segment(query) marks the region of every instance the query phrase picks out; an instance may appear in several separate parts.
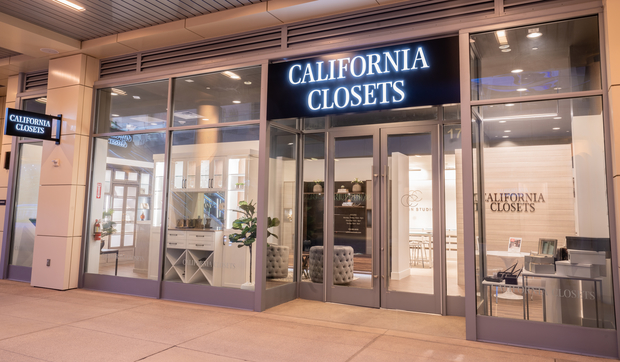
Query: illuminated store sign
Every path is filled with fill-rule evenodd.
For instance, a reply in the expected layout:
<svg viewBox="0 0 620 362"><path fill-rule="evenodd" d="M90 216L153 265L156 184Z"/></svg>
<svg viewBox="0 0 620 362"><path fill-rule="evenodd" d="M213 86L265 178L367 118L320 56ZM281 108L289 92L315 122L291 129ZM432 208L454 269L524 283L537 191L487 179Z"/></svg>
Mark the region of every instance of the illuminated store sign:
<svg viewBox="0 0 620 362"><path fill-rule="evenodd" d="M453 37L362 51L333 54L319 57L269 65L268 96L268 119L275 119L295 117L314 117L329 114L357 112L384 109L400 108L460 102L459 83L458 38Z"/></svg>
<svg viewBox="0 0 620 362"><path fill-rule="evenodd" d="M62 115L57 116L53 116L8 108L5 115L5 124L4 135L23 137L54 141L58 144L60 143L60 134L62 119Z"/></svg>

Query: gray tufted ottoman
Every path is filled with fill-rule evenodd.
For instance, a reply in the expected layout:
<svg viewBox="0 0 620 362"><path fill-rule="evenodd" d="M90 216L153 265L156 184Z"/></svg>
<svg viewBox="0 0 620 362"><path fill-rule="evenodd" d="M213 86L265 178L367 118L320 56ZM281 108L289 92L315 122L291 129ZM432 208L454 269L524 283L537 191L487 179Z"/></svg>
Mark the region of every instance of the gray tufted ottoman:
<svg viewBox="0 0 620 362"><path fill-rule="evenodd" d="M334 246L333 279L333 284L346 284L350 282L354 279L354 275L353 271L354 265L354 251L352 247L348 246ZM310 248L309 263L310 279L311 277L312 282L323 283L323 246L314 246Z"/></svg>
<svg viewBox="0 0 620 362"><path fill-rule="evenodd" d="M266 278L284 278L288 277L288 270L289 248L288 246L270 245L267 248L267 253L266 257L267 261L266 268Z"/></svg>

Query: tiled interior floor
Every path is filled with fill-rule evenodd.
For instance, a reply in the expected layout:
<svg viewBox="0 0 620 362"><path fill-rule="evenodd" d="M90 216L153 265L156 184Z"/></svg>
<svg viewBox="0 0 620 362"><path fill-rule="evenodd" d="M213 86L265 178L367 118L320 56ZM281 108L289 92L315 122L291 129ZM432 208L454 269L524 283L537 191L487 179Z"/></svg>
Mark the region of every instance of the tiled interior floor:
<svg viewBox="0 0 620 362"><path fill-rule="evenodd" d="M399 311L381 310L303 300L296 300L273 308L262 313L174 302L84 290L57 291L32 287L24 283L0 280L0 361L184 361L490 361L604 361L602 359L531 349L468 341L464 340L465 328L464 318L437 316Z"/></svg>

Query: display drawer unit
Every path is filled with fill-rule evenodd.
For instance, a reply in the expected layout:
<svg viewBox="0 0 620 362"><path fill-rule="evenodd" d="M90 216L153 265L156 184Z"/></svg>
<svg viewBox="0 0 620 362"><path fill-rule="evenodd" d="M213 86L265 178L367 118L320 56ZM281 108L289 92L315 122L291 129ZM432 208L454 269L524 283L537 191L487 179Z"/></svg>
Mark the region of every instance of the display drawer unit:
<svg viewBox="0 0 620 362"><path fill-rule="evenodd" d="M223 232L214 230L205 229L197 231L181 230L168 230L166 241L166 255L164 273L164 280L169 281L180 281L184 283L201 284L206 284L214 286L221 286L222 280L222 252Z"/></svg>

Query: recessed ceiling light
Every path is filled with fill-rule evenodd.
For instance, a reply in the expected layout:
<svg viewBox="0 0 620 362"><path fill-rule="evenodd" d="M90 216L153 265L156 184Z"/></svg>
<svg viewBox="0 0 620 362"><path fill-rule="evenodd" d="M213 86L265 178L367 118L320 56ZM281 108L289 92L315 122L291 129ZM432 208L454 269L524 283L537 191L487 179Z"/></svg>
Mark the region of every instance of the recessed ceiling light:
<svg viewBox="0 0 620 362"><path fill-rule="evenodd" d="M533 29L528 29L528 33L527 37L530 38L536 38L542 36L542 34L543 33L539 32L539 28L531 28Z"/></svg>
<svg viewBox="0 0 620 362"><path fill-rule="evenodd" d="M506 49L510 47L510 45L506 44L507 45L503 45L499 46L499 49Z"/></svg>
<svg viewBox="0 0 620 362"><path fill-rule="evenodd" d="M522 92L527 91L527 88L519 88L515 91Z"/></svg>
<svg viewBox="0 0 620 362"><path fill-rule="evenodd" d="M206 87L207 90L212 89L210 87Z"/></svg>
<svg viewBox="0 0 620 362"><path fill-rule="evenodd" d="M502 136L502 138L509 138L509 136Z"/></svg>
<svg viewBox="0 0 620 362"><path fill-rule="evenodd" d="M515 69L510 72L512 73L519 73L523 72L523 69Z"/></svg>
<svg viewBox="0 0 620 362"><path fill-rule="evenodd" d="M245 81L244 84L246 85L250 85L253 83L250 81Z"/></svg>
<svg viewBox="0 0 620 362"><path fill-rule="evenodd" d="M562 118L561 116L556 116L558 117L554 117L552 118L557 120L559 119L563 119Z"/></svg>
<svg viewBox="0 0 620 362"><path fill-rule="evenodd" d="M124 90L116 88L111 88L111 92L116 93L115 95L123 95L123 96L127 94Z"/></svg>
<svg viewBox="0 0 620 362"><path fill-rule="evenodd" d="M185 79L185 82L192 83L195 81L191 79Z"/></svg>
<svg viewBox="0 0 620 362"><path fill-rule="evenodd" d="M111 114L112 117L119 117L119 115L117 114Z"/></svg>
<svg viewBox="0 0 620 362"><path fill-rule="evenodd" d="M210 119L206 118L201 119L204 121L208 121Z"/></svg>
<svg viewBox="0 0 620 362"><path fill-rule="evenodd" d="M499 30L495 32L495 33L497 40L500 45L503 45L508 43L505 30Z"/></svg>
<svg viewBox="0 0 620 362"><path fill-rule="evenodd" d="M556 87L552 89L556 90L560 90L563 88L559 87Z"/></svg>
<svg viewBox="0 0 620 362"><path fill-rule="evenodd" d="M504 121L499 121L499 123L506 123L505 119Z"/></svg>
<svg viewBox="0 0 620 362"><path fill-rule="evenodd" d="M292 143L288 143L289 146L291 146L295 143L290 142Z"/></svg>
<svg viewBox="0 0 620 362"><path fill-rule="evenodd" d="M45 53L52 54L57 54L60 53L56 50L51 48L40 48L40 51Z"/></svg>
<svg viewBox="0 0 620 362"><path fill-rule="evenodd" d="M242 101L237 100L233 100L232 102L236 104L242 103L240 102Z"/></svg>
<svg viewBox="0 0 620 362"><path fill-rule="evenodd" d="M222 74L232 79L237 79L235 80L241 79L240 76L235 73L228 71L223 71Z"/></svg>
<svg viewBox="0 0 620 362"><path fill-rule="evenodd" d="M513 106L516 104L507 104L504 106L509 107Z"/></svg>
<svg viewBox="0 0 620 362"><path fill-rule="evenodd" d="M533 47L532 50L537 50L540 48L536 47Z"/></svg>
<svg viewBox="0 0 620 362"><path fill-rule="evenodd" d="M140 96L138 96L134 95L133 98L139 100L137 99L141 99Z"/></svg>
<svg viewBox="0 0 620 362"><path fill-rule="evenodd" d="M511 49L502 49L501 52L505 52L506 53L511 51Z"/></svg>
<svg viewBox="0 0 620 362"><path fill-rule="evenodd" d="M115 92L111 92L112 97L113 96L117 96L118 94Z"/></svg>
<svg viewBox="0 0 620 362"><path fill-rule="evenodd" d="M47 98L45 97L41 97L36 99L35 98L35 102L42 103L42 104L46 104L47 102Z"/></svg>
<svg viewBox="0 0 620 362"><path fill-rule="evenodd" d="M558 130L561 128L559 127L556 127L552 128L552 130Z"/></svg>
<svg viewBox="0 0 620 362"><path fill-rule="evenodd" d="M158 124L155 122L150 123L152 126L156 126Z"/></svg>
<svg viewBox="0 0 620 362"><path fill-rule="evenodd" d="M505 133L509 133L512 131L510 130L504 130Z"/></svg>
<svg viewBox="0 0 620 362"><path fill-rule="evenodd" d="M78 11L84 11L85 9L85 8L79 5L66 0L54 0L54 1L72 9Z"/></svg>

